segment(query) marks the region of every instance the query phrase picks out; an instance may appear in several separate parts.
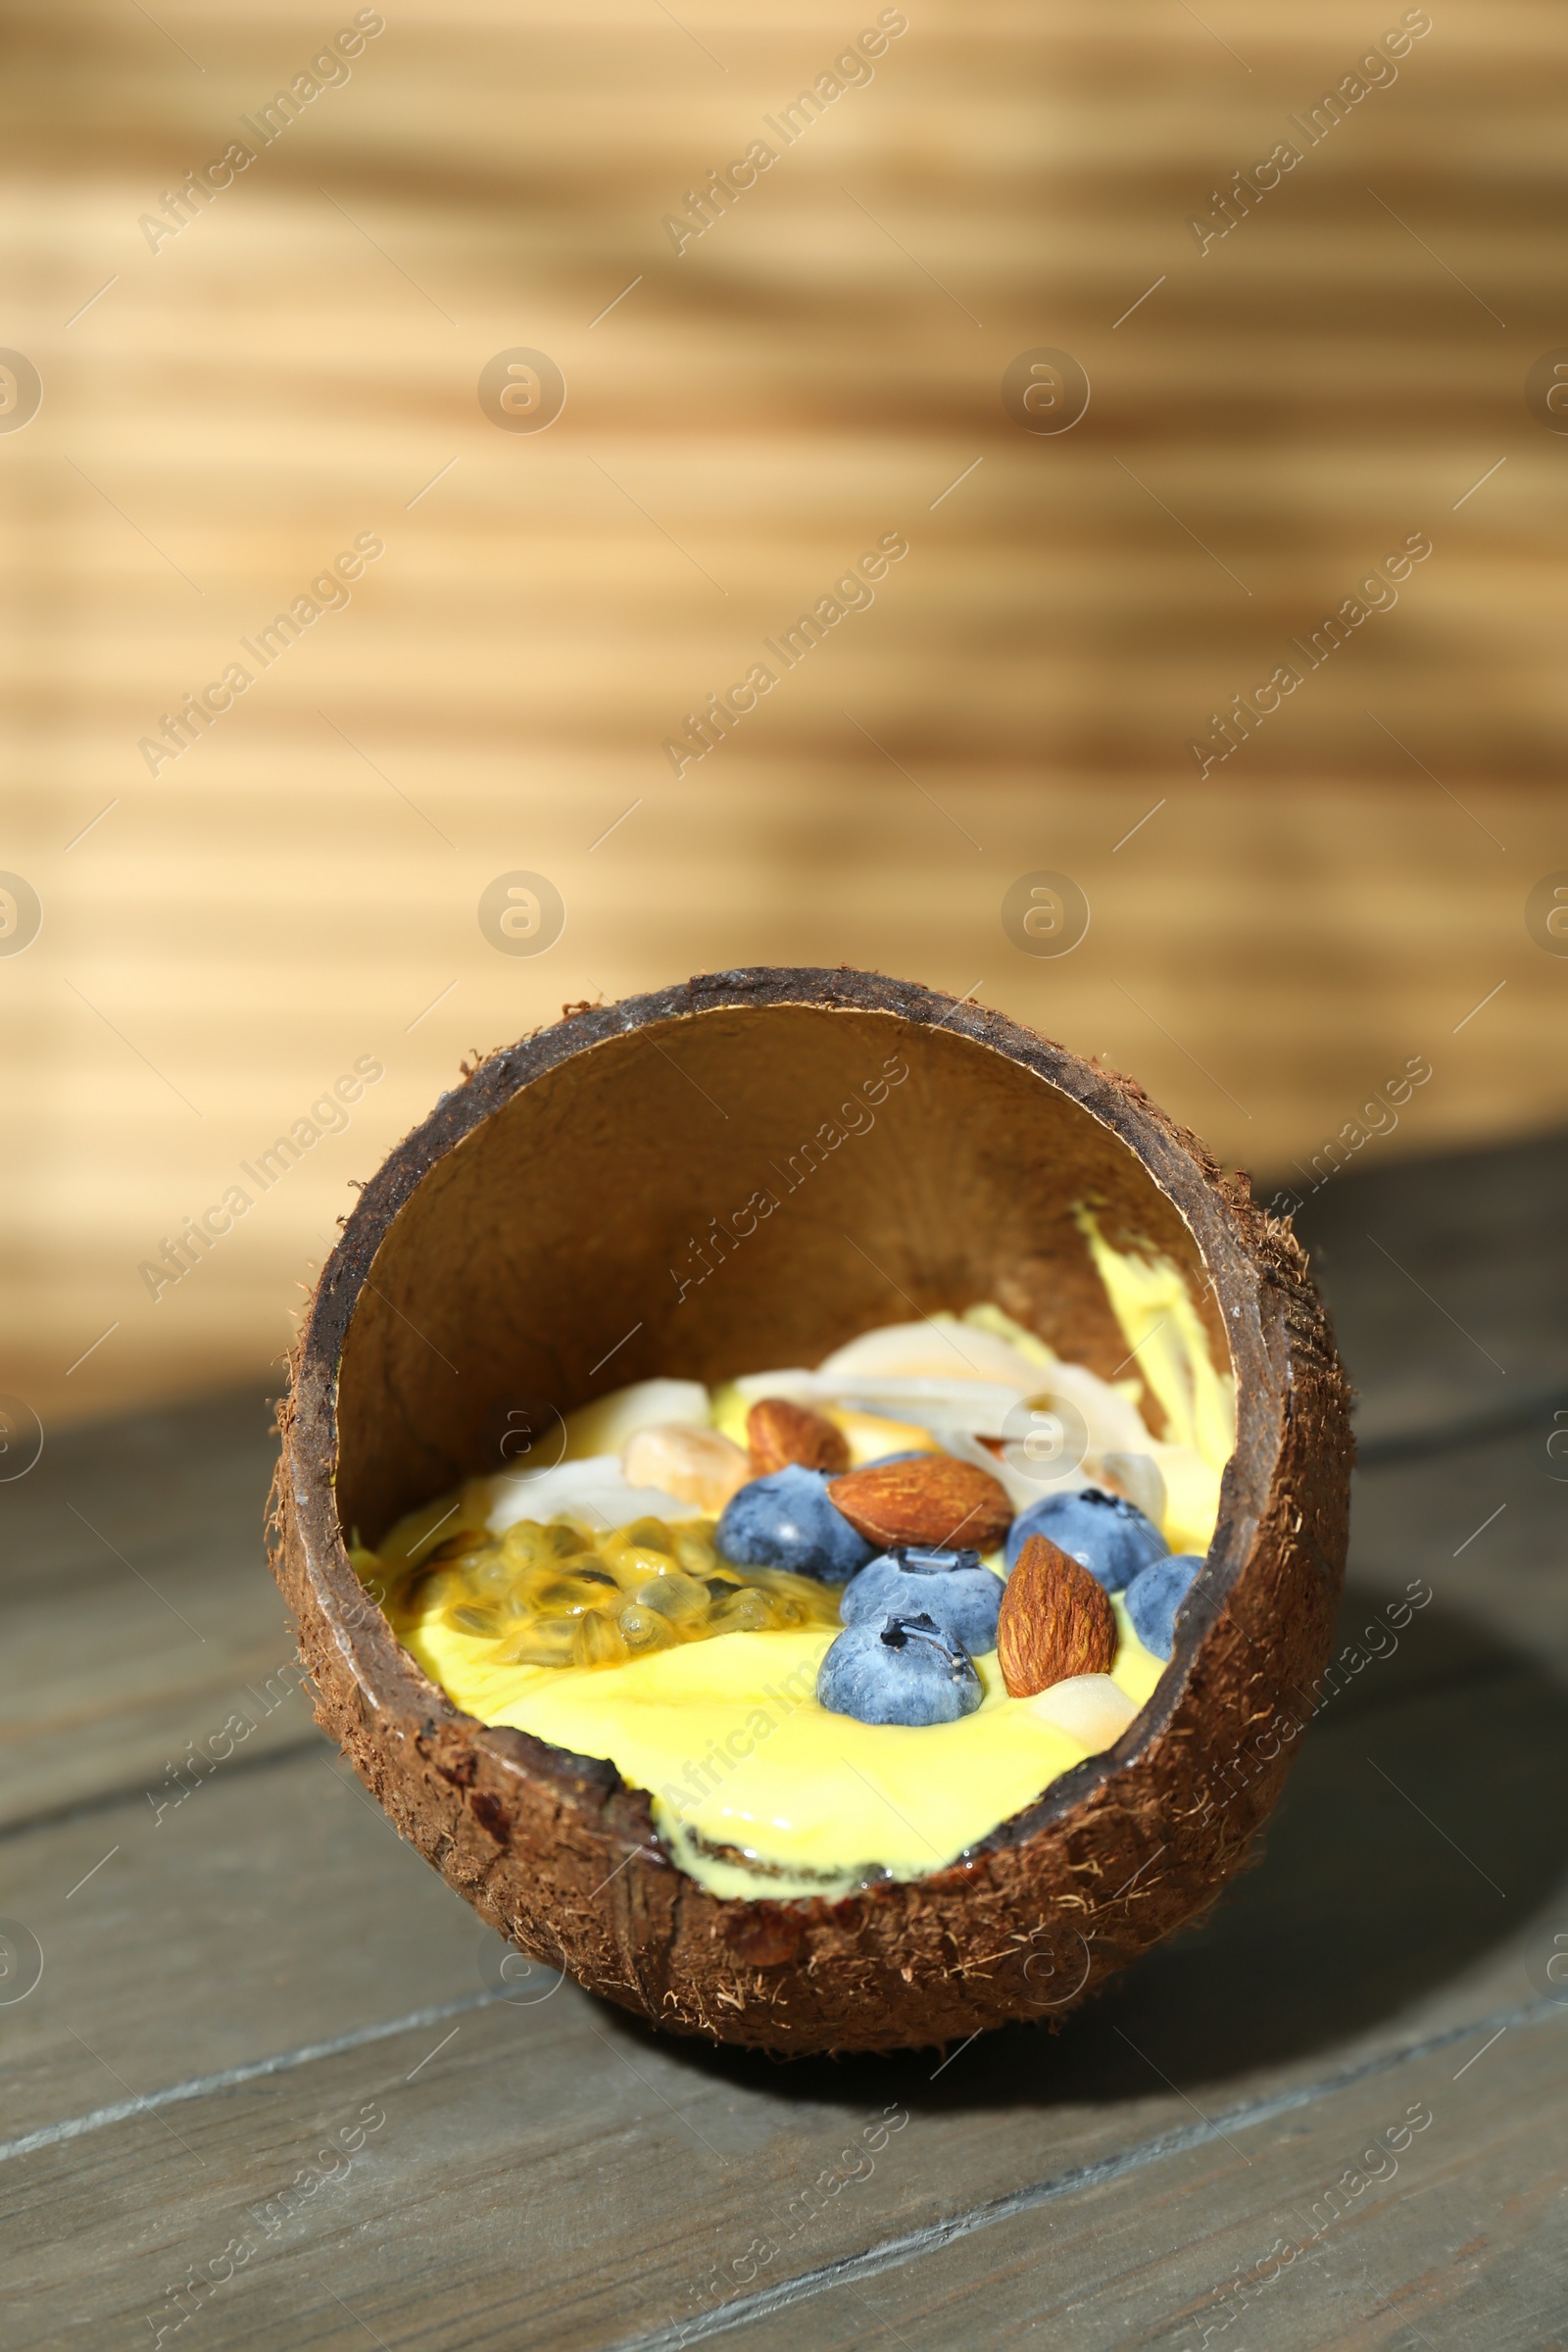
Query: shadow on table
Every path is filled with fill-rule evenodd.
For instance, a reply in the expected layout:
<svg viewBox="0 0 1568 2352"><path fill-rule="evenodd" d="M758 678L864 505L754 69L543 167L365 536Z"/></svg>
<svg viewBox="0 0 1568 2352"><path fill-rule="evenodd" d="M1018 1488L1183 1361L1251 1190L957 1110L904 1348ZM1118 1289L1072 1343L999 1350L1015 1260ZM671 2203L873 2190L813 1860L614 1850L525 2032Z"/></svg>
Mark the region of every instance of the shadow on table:
<svg viewBox="0 0 1568 2352"><path fill-rule="evenodd" d="M1433 1603L1419 1620L1421 1639L1370 1667L1315 1719L1254 1868L1232 1885L1204 1924L1158 1946L1055 2033L1032 2024L986 2034L945 2067L941 2051L779 2064L760 2054L658 2038L661 2049L700 2072L799 2100L854 2108L899 2095L917 2113L1143 2099L1169 2086L1208 2086L1220 2105L1239 2094L1241 2078L1333 2055L1486 1961L1559 1890L1568 1872L1568 1692L1523 1650L1465 1616ZM617 2011L603 2012L618 2034L642 2039L646 2030ZM1510 1997L1529 1998L1532 1986L1522 1962Z"/></svg>

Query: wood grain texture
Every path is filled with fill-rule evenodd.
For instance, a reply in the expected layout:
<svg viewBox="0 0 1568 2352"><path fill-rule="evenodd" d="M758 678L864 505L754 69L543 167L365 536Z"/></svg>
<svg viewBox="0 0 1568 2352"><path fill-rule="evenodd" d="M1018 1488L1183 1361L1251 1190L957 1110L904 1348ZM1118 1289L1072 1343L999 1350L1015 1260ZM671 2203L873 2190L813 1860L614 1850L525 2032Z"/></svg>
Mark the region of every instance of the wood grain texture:
<svg viewBox="0 0 1568 2352"><path fill-rule="evenodd" d="M268 1475L270 1406L260 1395L240 1393L172 1414L153 1412L96 1433L88 1459L68 1443L5 1492L6 1554L0 1577L8 1635L0 1660L1 1826L88 1811L139 1785L156 1822L158 1805L188 1802L187 1740L218 1739L237 1709L247 1729L227 1736L229 1753L247 1764L312 1736L294 1649L270 1597L252 1577L256 1479Z"/></svg>
<svg viewBox="0 0 1568 2352"><path fill-rule="evenodd" d="M1543 2146L1542 2102L1560 2096L1568 2067L1568 2040L1555 2017L1545 2025L1513 2024L1489 2051L1490 2026L1411 2055L1396 2069L1368 2068L1253 2133L1245 2128L1200 2171L1177 2155L1040 2199L983 2229L900 2265L862 2261L801 2307L786 2301L745 2330L746 2352L780 2352L807 2339L817 2352L878 2341L936 2349L968 2340L981 2313L988 2345L1037 2343L1044 2329L1090 2349L1112 2344L1194 2352L1200 2346L1265 2344L1282 2352L1407 2352L1483 2342L1515 2352L1560 2341L1563 2304L1555 2217L1568 2180L1561 2144ZM1391 2130L1413 2134L1396 2152L1377 2144Z"/></svg>
<svg viewBox="0 0 1568 2352"><path fill-rule="evenodd" d="M407 8L202 212L151 250L141 220L304 70L340 19L310 8L134 10L74 0L13 10L5 125L7 340L41 370L39 415L0 443L0 518L9 586L0 702L8 798L0 860L39 892L44 929L0 974L13 1191L0 1234L8 1331L0 1381L51 1420L224 1379L264 1379L349 1191L424 1111L469 1047L503 1043L571 1002L748 961L867 963L965 991L1133 1071L1226 1156L1268 1167L1307 1158L1411 1053L1438 1066L1392 1147L1533 1127L1568 1109L1557 1036L1564 970L1522 927L1531 882L1568 862L1549 786L1561 763L1564 447L1524 406L1526 371L1562 337L1550 230L1560 209L1565 28L1545 0L1450 0L1439 23L1229 233L1202 250L1189 223L1348 73L1384 27L1354 6L933 4L724 217L677 256L662 220L876 18L775 5ZM889 529L911 551L720 747L676 779L661 746ZM388 1075L177 1288L152 1301L136 1270L367 1053ZM151 775L137 745L367 529L388 552L177 760ZM1203 783L1188 746L1416 529L1434 555ZM1073 873L1095 909L1084 945L1061 962L1021 956L998 919L1008 883L1041 868ZM497 955L475 919L481 891L512 870L545 871L568 904L562 942L537 962ZM1001 405L1004 369L1040 346L1074 353L1094 386L1088 414L1062 436L1024 433ZM547 433L498 431L475 395L486 363L523 345L560 361L569 398Z"/></svg>
<svg viewBox="0 0 1568 2352"><path fill-rule="evenodd" d="M44 1980L0 2018L11 2090L0 2159L8 2343L43 2352L80 2329L126 2341L178 2315L166 2293L241 2235L259 2250L174 2341L345 2352L370 2328L388 2346L666 2351L712 2334L760 2343L1015 2341L1043 2328L1079 2347L1242 2345L1450 2352L1480 2341L1529 2352L1561 2336L1564 2011L1548 1995L1553 1936L1568 1934L1568 1614L1558 1589L1566 1505L1539 1399L1511 1426L1453 1438L1466 1381L1442 1394L1420 1451L1404 1368L1431 1355L1428 1304L1408 1286L1381 1295L1357 1259L1329 1248L1321 1269L1371 1416L1400 1398L1402 1448L1361 1472L1341 1650L1359 1657L1313 1725L1259 1866L1198 1932L1159 1949L1061 2034L1008 2033L936 2058L789 2067L660 2041L566 1984L523 2006L489 2000L478 1926L388 1830L322 1745L218 1772L159 1824L135 1788L139 1734L99 1679L88 1695L108 1727L93 1810L4 1835L6 1905L44 1944ZM263 1411L234 1405L67 1434L29 1478L0 1492L0 1523L35 1552L70 1495L141 1561L186 1527L207 1559L217 1621L268 1592L257 1531L270 1455ZM1509 1261L1497 1224L1523 1229L1564 1165L1560 1143L1404 1172L1347 1176L1320 1200L1353 1229L1442 1233L1448 1268ZM1434 2116L1398 2168L1322 2229L1325 2193L1418 2101ZM1549 1347L1563 1246L1544 1225L1536 1285L1514 1292L1503 1338L1518 1355ZM339 2180L305 2194L318 2152L368 2105L386 2116ZM40 1706L71 1701L79 1588L66 1584ZM1413 1579L1434 1592L1383 1657L1373 1631ZM157 1433L184 1427L193 1485L179 1497ZM1245 2320L1220 2327L1238 2276L1262 2287ZM193 1691L184 1733L206 1737L206 1688ZM904 2123L862 2162L887 2109ZM1298 2258L1264 2285L1284 2240ZM188 1641L170 1619L165 1662Z"/></svg>

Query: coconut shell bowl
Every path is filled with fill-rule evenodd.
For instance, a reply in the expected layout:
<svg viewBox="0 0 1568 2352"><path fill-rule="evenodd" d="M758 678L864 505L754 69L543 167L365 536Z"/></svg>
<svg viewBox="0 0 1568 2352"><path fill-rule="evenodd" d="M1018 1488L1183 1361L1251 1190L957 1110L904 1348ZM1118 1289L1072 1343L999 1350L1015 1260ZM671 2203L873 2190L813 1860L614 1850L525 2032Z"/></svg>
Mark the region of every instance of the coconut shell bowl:
<svg viewBox="0 0 1568 2352"><path fill-rule="evenodd" d="M910 984L844 968L725 972L617 1004L581 1009L481 1061L390 1154L364 1191L318 1284L293 1356L270 1524L272 1567L294 1616L320 1721L403 1836L489 1924L531 1957L668 2032L790 2053L935 2045L1017 2019L1058 2020L1152 1944L1201 1914L1244 1861L1282 1786L1327 1655L1343 1575L1351 1450L1347 1385L1296 1239L1133 1083L997 1014ZM402 1644L350 1558L420 1507L492 1470L507 1398L534 1397L562 1416L623 1385L657 1378L718 1384L768 1365L813 1367L867 1330L994 1304L1018 1328L1106 1381L1137 1377L1089 1243L1089 1220L1107 1248L1180 1270L1215 1372L1235 1379L1236 1442L1219 1481L1217 1521L1153 1690L1112 1745L1081 1758L941 1866L829 1894L719 1894L679 1865L652 1795L605 1760L463 1712Z"/></svg>

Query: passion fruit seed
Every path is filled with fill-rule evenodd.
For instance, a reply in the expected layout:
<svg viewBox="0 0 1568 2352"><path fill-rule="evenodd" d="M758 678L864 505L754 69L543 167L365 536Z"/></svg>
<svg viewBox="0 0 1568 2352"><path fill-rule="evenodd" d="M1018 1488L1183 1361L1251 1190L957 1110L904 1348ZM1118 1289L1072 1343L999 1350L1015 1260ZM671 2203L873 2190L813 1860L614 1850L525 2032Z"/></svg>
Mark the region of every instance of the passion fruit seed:
<svg viewBox="0 0 1568 2352"><path fill-rule="evenodd" d="M498 1638L511 1630L506 1620L497 1610L462 1603L444 1612L445 1620L453 1629L479 1638Z"/></svg>
<svg viewBox="0 0 1568 2352"><path fill-rule="evenodd" d="M581 1667L612 1666L624 1663L630 1654L627 1642L616 1618L604 1609L592 1609L577 1619L573 1641L572 1664Z"/></svg>
<svg viewBox="0 0 1568 2352"><path fill-rule="evenodd" d="M731 1634L838 1623L836 1596L814 1580L776 1570L736 1568L717 1554L711 1521L664 1522L645 1517L620 1530L590 1533L569 1522L516 1522L498 1538L466 1533L451 1548L399 1576L368 1551L361 1553L363 1579L386 1588L385 1613L399 1637L434 1626L492 1645L496 1665L592 1668L617 1665L687 1642Z"/></svg>
<svg viewBox="0 0 1568 2352"><path fill-rule="evenodd" d="M533 1606L540 1613L546 1615L565 1614L575 1616L607 1605L607 1593L615 1593L618 1590L615 1580L602 1571L593 1570L551 1581L533 1594Z"/></svg>
<svg viewBox="0 0 1568 2352"><path fill-rule="evenodd" d="M646 1602L635 1599L620 1610L618 1621L619 1629L632 1656L646 1655L675 1645L681 1639L680 1633L665 1615Z"/></svg>
<svg viewBox="0 0 1568 2352"><path fill-rule="evenodd" d="M710 1605L710 1624L714 1633L770 1631L776 1622L768 1595L757 1588L743 1588L736 1590L726 1597L717 1599Z"/></svg>
<svg viewBox="0 0 1568 2352"><path fill-rule="evenodd" d="M557 1667L572 1663L577 1622L570 1617L534 1618L522 1632L514 1634L501 1643L497 1653L498 1663Z"/></svg>
<svg viewBox="0 0 1568 2352"><path fill-rule="evenodd" d="M634 1597L638 1603L652 1607L677 1624L682 1624L697 1618L706 1618L711 1602L706 1585L686 1576L677 1570L650 1580L638 1590Z"/></svg>

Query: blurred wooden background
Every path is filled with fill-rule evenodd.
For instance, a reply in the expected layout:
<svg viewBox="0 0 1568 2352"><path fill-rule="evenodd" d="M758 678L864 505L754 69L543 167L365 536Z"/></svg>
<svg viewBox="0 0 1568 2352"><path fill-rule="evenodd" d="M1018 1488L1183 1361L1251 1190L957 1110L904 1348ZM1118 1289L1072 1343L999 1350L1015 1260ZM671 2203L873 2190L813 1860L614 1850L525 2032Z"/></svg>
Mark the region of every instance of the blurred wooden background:
<svg viewBox="0 0 1568 2352"><path fill-rule="evenodd" d="M1567 443L1526 408L1527 371L1568 338L1558 265L1567 20L1545 0L1442 0L1429 31L1230 233L1200 251L1189 220L1263 158L1406 12L1329 1L909 0L908 26L712 228L676 255L662 221L883 13L722 0L393 6L340 79L265 147L243 127L356 11L66 0L7 11L1 341L39 369L43 407L0 444L7 594L1 858L43 902L39 937L0 962L7 1177L3 1389L51 1418L267 1369L350 1192L478 1046L499 1044L576 1000L745 961L864 962L977 995L1130 1070L1234 1160L1288 1177L1413 1054L1435 1073L1371 1153L1545 1125L1568 1116L1567 966L1526 933L1527 893L1568 860L1561 770ZM661 743L890 530L910 553L719 748L676 780ZM153 1301L136 1270L363 1055L386 1073L186 1279ZM364 532L386 552L181 759L151 774L137 745ZM1200 781L1188 744L1416 531L1434 553L1242 749ZM1035 868L1069 872L1094 909L1088 937L1060 960L1024 956L999 920L1008 883ZM1057 437L1021 430L999 393L1008 363L1041 347L1070 352L1093 385L1088 415ZM475 913L490 881L543 872L565 898L565 934L535 960L497 953ZM499 430L476 398L485 364L519 347L551 355L568 397L548 432ZM156 252L140 220L239 136L257 160Z"/></svg>

